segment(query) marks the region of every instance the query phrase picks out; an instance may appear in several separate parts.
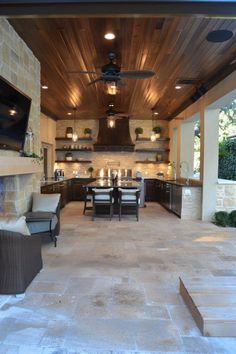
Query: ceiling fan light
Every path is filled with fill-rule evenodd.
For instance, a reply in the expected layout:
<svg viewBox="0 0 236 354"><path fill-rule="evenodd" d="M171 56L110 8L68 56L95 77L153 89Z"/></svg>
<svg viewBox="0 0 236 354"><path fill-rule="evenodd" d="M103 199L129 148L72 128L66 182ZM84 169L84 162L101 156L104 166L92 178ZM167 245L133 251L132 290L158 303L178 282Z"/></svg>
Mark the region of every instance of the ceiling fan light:
<svg viewBox="0 0 236 354"><path fill-rule="evenodd" d="M119 92L118 91L117 85L115 81L107 81L106 84L106 88L107 94L111 95L115 95Z"/></svg>
<svg viewBox="0 0 236 354"><path fill-rule="evenodd" d="M115 128L115 118L111 117L108 117L107 120L107 127L110 128Z"/></svg>
<svg viewBox="0 0 236 354"><path fill-rule="evenodd" d="M115 39L115 34L110 32L108 34L107 32L104 36L104 38L108 40L112 40Z"/></svg>

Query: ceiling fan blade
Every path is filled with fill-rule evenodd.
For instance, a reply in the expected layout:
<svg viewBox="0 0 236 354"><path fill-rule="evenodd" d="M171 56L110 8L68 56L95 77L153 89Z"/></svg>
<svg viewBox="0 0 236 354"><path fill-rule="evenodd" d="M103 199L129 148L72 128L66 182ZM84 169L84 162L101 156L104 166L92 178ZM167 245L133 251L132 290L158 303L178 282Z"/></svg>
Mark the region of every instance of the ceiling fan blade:
<svg viewBox="0 0 236 354"><path fill-rule="evenodd" d="M98 78L94 80L89 83L88 86L96 83L97 82L103 80L100 78Z"/></svg>
<svg viewBox="0 0 236 354"><path fill-rule="evenodd" d="M68 74L100 74L94 71L85 71L81 70L83 71L77 70L73 71L68 71Z"/></svg>
<svg viewBox="0 0 236 354"><path fill-rule="evenodd" d="M114 114L116 115L114 115L115 119L119 119L128 118L129 117L128 113L127 115Z"/></svg>
<svg viewBox="0 0 236 354"><path fill-rule="evenodd" d="M119 73L120 77L124 77L138 79L144 79L149 78L155 75L155 72L150 70L128 70L126 71L122 71Z"/></svg>
<svg viewBox="0 0 236 354"><path fill-rule="evenodd" d="M120 79L117 83L118 88L119 87L123 87L127 85L127 83L121 80Z"/></svg>

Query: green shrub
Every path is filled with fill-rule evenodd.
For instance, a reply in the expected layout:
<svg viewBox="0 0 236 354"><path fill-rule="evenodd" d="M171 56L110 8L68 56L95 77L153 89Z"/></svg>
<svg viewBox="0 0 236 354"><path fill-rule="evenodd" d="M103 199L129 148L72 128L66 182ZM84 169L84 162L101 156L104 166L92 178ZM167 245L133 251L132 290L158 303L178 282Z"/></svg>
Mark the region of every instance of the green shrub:
<svg viewBox="0 0 236 354"><path fill-rule="evenodd" d="M161 127L157 126L156 127L152 127L154 128L152 129L155 134L160 134L162 130Z"/></svg>
<svg viewBox="0 0 236 354"><path fill-rule="evenodd" d="M236 139L227 139L229 140L224 140L220 143L219 148L219 168L218 177L224 179L232 180L236 180L236 157L235 159L236 153Z"/></svg>
<svg viewBox="0 0 236 354"><path fill-rule="evenodd" d="M143 134L143 128L139 127L135 128L135 133L136 135L141 134Z"/></svg>
<svg viewBox="0 0 236 354"><path fill-rule="evenodd" d="M84 134L91 134L92 132L93 131L89 128L85 128L84 130Z"/></svg>
<svg viewBox="0 0 236 354"><path fill-rule="evenodd" d="M227 212L223 211L219 211L214 214L214 221L217 226L221 226L225 227L229 225L229 214Z"/></svg>
<svg viewBox="0 0 236 354"><path fill-rule="evenodd" d="M233 227L236 227L236 210L233 210L229 215L229 225Z"/></svg>

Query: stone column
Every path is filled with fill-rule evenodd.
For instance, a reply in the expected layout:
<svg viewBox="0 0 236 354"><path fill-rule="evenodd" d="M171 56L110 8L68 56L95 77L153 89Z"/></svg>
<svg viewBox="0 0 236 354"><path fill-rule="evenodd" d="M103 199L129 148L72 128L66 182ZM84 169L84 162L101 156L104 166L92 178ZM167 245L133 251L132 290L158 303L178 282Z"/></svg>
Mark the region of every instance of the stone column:
<svg viewBox="0 0 236 354"><path fill-rule="evenodd" d="M186 177L190 178L193 176L194 154L194 129L195 121L190 120L192 121L184 122L181 126L181 134L180 155L180 162L183 161L187 162L188 168L184 164L180 172L181 177L188 178Z"/></svg>
<svg viewBox="0 0 236 354"><path fill-rule="evenodd" d="M201 179L203 184L202 189L202 220L210 221L216 209L216 185L218 178L218 147L219 125L219 109L202 109L200 117L201 135Z"/></svg>

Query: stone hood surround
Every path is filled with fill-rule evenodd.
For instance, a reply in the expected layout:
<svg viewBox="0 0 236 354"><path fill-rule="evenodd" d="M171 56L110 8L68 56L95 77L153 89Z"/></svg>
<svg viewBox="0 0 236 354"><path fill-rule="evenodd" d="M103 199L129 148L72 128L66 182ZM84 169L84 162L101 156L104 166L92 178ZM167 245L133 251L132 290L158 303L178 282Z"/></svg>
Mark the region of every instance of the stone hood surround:
<svg viewBox="0 0 236 354"><path fill-rule="evenodd" d="M26 157L16 157L4 156L0 156L0 176L11 176L25 174L29 174L38 173L42 172L42 164L37 161L34 159Z"/></svg>

